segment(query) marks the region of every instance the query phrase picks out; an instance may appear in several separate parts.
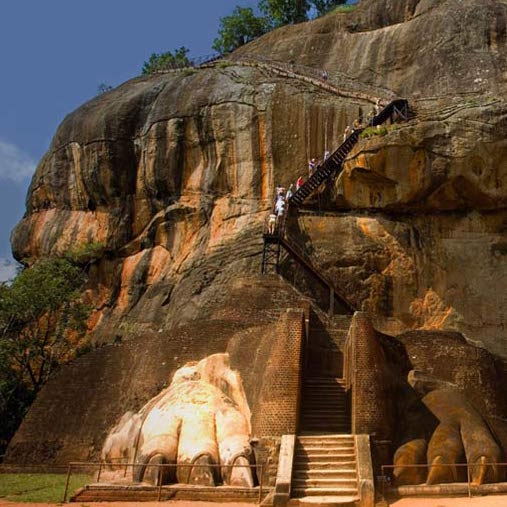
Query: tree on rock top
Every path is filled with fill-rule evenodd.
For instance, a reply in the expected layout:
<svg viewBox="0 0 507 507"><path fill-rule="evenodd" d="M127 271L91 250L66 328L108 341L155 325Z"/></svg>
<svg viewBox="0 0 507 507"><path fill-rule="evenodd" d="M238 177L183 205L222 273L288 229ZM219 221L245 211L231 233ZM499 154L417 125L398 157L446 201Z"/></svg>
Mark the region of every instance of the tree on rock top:
<svg viewBox="0 0 507 507"><path fill-rule="evenodd" d="M152 53L148 61L145 61L142 70L142 74L147 75L159 71L192 66L191 62L187 56L189 49L183 46L173 52L174 54L170 51L158 54L156 53Z"/></svg>
<svg viewBox="0 0 507 507"><path fill-rule="evenodd" d="M267 32L269 28L268 20L263 17L257 17L251 8L236 7L231 15L220 18L219 36L215 39L212 47L221 54L226 54Z"/></svg>
<svg viewBox="0 0 507 507"><path fill-rule="evenodd" d="M318 16L323 15L331 11L335 8L345 4L348 2L345 0L312 0L312 3L316 11Z"/></svg>
<svg viewBox="0 0 507 507"><path fill-rule="evenodd" d="M306 21L308 18L307 14L310 7L310 0L261 0L259 4L260 9L270 21L271 26L275 28L288 24L294 24Z"/></svg>
<svg viewBox="0 0 507 507"><path fill-rule="evenodd" d="M346 0L260 0L258 7L263 16L256 16L252 8L236 7L231 15L224 17L220 19L219 35L213 43L213 48L222 55L231 52L256 38L273 29L289 24L296 24L309 20L308 15L312 8L318 16L325 14L334 8L341 5L346 4Z"/></svg>

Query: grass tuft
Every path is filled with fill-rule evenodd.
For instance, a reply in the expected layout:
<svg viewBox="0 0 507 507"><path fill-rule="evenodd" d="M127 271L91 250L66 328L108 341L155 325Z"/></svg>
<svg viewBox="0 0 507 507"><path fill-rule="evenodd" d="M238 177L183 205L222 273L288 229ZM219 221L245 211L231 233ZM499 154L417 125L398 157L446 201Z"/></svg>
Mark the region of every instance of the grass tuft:
<svg viewBox="0 0 507 507"><path fill-rule="evenodd" d="M368 127L364 129L361 133L359 137L362 139L366 139L371 138L377 136L384 136L388 134L388 128L382 125L383 126L375 127Z"/></svg>
<svg viewBox="0 0 507 507"><path fill-rule="evenodd" d="M357 5L355 4L351 4L347 5L342 5L335 7L332 11L332 13L347 13L351 12L356 9Z"/></svg>

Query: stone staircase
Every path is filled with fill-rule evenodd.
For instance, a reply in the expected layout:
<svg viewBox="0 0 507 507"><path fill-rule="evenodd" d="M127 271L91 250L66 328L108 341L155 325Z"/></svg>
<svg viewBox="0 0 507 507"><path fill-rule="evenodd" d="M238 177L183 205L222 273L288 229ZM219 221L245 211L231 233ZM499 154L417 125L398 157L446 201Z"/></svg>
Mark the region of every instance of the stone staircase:
<svg viewBox="0 0 507 507"><path fill-rule="evenodd" d="M307 433L341 434L350 432L350 417L344 383L343 379L330 377L306 377L303 382L302 405L301 409L300 432Z"/></svg>
<svg viewBox="0 0 507 507"><path fill-rule="evenodd" d="M344 383L342 378L317 376L306 376L303 383L303 392L300 425L300 433L296 439L291 488L291 496L298 499L300 505L355 505L359 498L355 436L350 434L350 417Z"/></svg>
<svg viewBox="0 0 507 507"><path fill-rule="evenodd" d="M299 499L299 504L332 505L353 505L359 500L355 441L353 435L341 434L329 434L325 435L302 435L297 437L295 451L291 490L291 497Z"/></svg>

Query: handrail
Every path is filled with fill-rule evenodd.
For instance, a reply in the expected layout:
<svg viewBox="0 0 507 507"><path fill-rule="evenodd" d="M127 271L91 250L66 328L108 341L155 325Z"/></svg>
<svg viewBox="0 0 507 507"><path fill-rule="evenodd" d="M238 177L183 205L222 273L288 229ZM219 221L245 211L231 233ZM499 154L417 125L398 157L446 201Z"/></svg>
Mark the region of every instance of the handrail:
<svg viewBox="0 0 507 507"><path fill-rule="evenodd" d="M289 242L286 236L280 236L280 241L282 246L294 257L324 284L328 288L330 292L332 291L339 297L341 301L348 310L353 312L355 309L353 305L348 301L343 293L336 288L332 282L325 278L319 271L303 253L298 251L298 249L293 244ZM331 307L330 312L331 314Z"/></svg>
<svg viewBox="0 0 507 507"><path fill-rule="evenodd" d="M289 201L292 207L297 207L301 205L306 198L334 173L335 174L343 169L343 164L347 156L352 150L359 140L359 134L365 129L357 128L345 140L316 170L293 195ZM407 120L408 116L408 103L406 99L397 99L392 101L386 106L374 117L368 122L368 126L372 127L380 125L389 119L393 120L395 116L401 117Z"/></svg>
<svg viewBox="0 0 507 507"><path fill-rule="evenodd" d="M265 463L244 465L234 464L205 464L183 463L169 463L165 464L149 463L145 467L155 467L158 469L157 480L158 494L157 501L161 501L162 483L162 469L165 468L216 468L225 469L244 468L255 469L259 485L258 504L262 502L263 488L263 474ZM134 467L139 466L139 463L88 462L71 462L68 464L65 488L62 503L66 503L67 499L72 469L78 467L89 467L98 468L97 479L96 483L100 483L101 472L103 467ZM253 488L244 488L248 490Z"/></svg>
<svg viewBox="0 0 507 507"><path fill-rule="evenodd" d="M471 481L471 477L470 468L479 467L496 466L503 467L507 467L507 462L500 462L498 463L492 462L490 463L459 463L453 464L447 463L415 464L383 465L381 467L382 476L381 477L385 479L382 482L383 497L385 498L385 487L387 482L386 478L390 476L386 474L386 470L393 470L399 468L430 468L434 467L449 468L467 468L467 480L468 496L472 498L472 487L479 487L482 485L473 484ZM415 484L414 486L421 486Z"/></svg>

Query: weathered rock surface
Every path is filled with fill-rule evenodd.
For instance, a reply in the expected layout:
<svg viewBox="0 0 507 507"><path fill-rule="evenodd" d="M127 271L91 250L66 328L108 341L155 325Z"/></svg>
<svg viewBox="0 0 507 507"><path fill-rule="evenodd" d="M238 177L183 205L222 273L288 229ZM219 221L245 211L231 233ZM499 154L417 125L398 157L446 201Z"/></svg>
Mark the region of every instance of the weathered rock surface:
<svg viewBox="0 0 507 507"><path fill-rule="evenodd" d="M108 339L119 324L129 330L169 328L201 314L206 300L218 296L237 273L258 270L261 229L275 183L288 184L304 171L306 159L339 145L344 126L372 107L368 101L335 96L308 83L278 77L265 70L239 66L219 66L189 73L175 73L138 78L89 102L65 119L36 172L27 198L27 214L12 234L13 252L20 259L59 254L86 242L104 243L106 255L92 270L89 296L97 309L89 323L100 339ZM390 128L388 135L361 141L347 161L344 173L320 202L324 207L348 210L346 215L318 219L300 218L296 241L303 242L317 264L350 294L355 305L379 316L377 324L387 332L424 327L457 329L507 357L504 332L506 298L505 224L507 156L507 105L498 95L496 87L503 87L504 36L501 28L507 5L492 1L488 11L481 1L447 2L405 2L406 10L394 2L363 2L352 16L336 15L273 32L238 51L237 58L246 53L339 69L357 77L357 90L365 83L394 88L397 92L424 95L438 93L438 97L410 100L418 115L410 123ZM455 67L474 69L469 57L473 48L483 51L476 70L489 75L477 86L475 74L456 77L456 95L449 96L426 86L449 76ZM467 19L473 8L482 13L468 24L467 66L460 48L463 34L451 16ZM351 19L362 28L350 31ZM487 12L497 14L494 26ZM366 74L366 68L375 70L375 78ZM460 96L480 90L483 95ZM442 57L446 66L433 65Z"/></svg>
<svg viewBox="0 0 507 507"><path fill-rule="evenodd" d="M289 236L355 305L373 315L376 328L392 335L418 329L400 336L416 355L432 355L424 332L455 330L494 353L507 358L506 307L507 102L502 98L507 90L507 3L499 0L422 0L418 1L364 0L352 15L331 14L313 22L277 30L244 47L233 56L238 62L198 70L136 78L84 105L64 120L36 171L27 198L27 214L12 233L13 252L19 260L59 254L88 243L102 243L104 254L91 268L87 296L96 308L88 324L96 343L132 338L130 345L91 366L81 357L89 406L108 411L99 422L86 406L79 409L84 441L74 447L66 438L75 431L70 413L56 428L39 421L51 405L51 395L66 378L80 379L79 367L54 379L36 403L10 448L11 459L39 459L47 453L57 460L95 457L107 432L126 410L136 411L163 387L160 348L166 358L180 357L185 336L195 335L184 354L187 361L224 351L234 342L237 355L253 354L259 376L269 356L270 311L292 298L258 288L258 280L237 295L238 277L259 271L263 227L276 184L287 185L306 172L306 161L340 145L343 131L360 114L366 115L377 97L386 99L394 93L408 98L415 115L408 123L388 127L386 134L361 140L347 160L343 174L308 205L310 211L289 220ZM267 69L241 65L241 59L256 57L329 69L330 80L347 92L337 95L307 81L281 77ZM132 379L111 366L123 361L130 369L135 363L127 349L145 346L158 371L146 385L140 366ZM469 400L504 418L497 388L479 377ZM451 333L431 334L431 345L440 339L438 353L465 357L468 344ZM253 373L242 370L254 428L261 407ZM475 378L473 372L448 378L444 370L438 377L468 391ZM199 325L212 321L208 344ZM107 394L91 395L102 377ZM125 384L124 396L111 402L120 382ZM262 347L258 350L249 338L258 331ZM414 363L405 373L414 368L433 374L432 368ZM34 447L40 425L44 436L39 450ZM236 297L244 298L252 305L237 305ZM171 371L182 365L171 358ZM70 389L62 405L72 399ZM327 213L315 217L319 207ZM354 99L352 90L364 94Z"/></svg>

